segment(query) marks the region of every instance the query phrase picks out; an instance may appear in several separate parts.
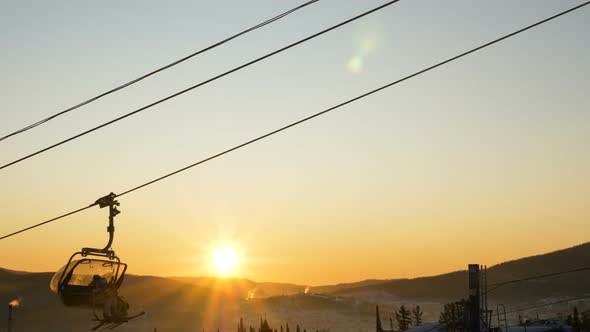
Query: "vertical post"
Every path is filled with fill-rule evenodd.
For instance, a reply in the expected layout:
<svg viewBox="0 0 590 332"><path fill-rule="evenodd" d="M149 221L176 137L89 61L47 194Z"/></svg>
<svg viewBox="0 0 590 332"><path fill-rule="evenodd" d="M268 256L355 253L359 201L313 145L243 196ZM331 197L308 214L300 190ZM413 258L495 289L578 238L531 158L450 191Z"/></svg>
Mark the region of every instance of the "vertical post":
<svg viewBox="0 0 590 332"><path fill-rule="evenodd" d="M8 328L7 326L8 332L12 332L13 309L13 307L10 303L8 306Z"/></svg>
<svg viewBox="0 0 590 332"><path fill-rule="evenodd" d="M488 308L488 286L487 269L487 265L485 265L484 268L485 279L484 288L484 309L486 313L486 321L487 329L489 330L491 323L491 314Z"/></svg>
<svg viewBox="0 0 590 332"><path fill-rule="evenodd" d="M483 265L479 265L480 274L479 275L479 289L480 295L479 299L480 313L479 311L480 323L485 321L484 313L485 303L484 305L485 292L484 288L485 282L485 271ZM485 327L481 326L479 327L485 329Z"/></svg>
<svg viewBox="0 0 590 332"><path fill-rule="evenodd" d="M503 310L503 314L504 318L505 330L504 332L508 332L509 328L507 321L506 314L506 309L504 305L502 306Z"/></svg>
<svg viewBox="0 0 590 332"><path fill-rule="evenodd" d="M501 332L501 323L500 310L500 306L498 303L497 308L497 315L498 327L500 330Z"/></svg>
<svg viewBox="0 0 590 332"><path fill-rule="evenodd" d="M471 332L480 332L480 299L479 274L480 270L478 264L469 264L468 268L469 282L469 299L468 330Z"/></svg>

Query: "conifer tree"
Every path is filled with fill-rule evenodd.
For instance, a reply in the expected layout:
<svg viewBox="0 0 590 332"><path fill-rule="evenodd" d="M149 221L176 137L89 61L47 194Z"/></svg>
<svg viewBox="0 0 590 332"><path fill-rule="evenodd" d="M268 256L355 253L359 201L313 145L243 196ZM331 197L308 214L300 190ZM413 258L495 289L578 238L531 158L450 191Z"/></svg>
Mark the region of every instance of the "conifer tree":
<svg viewBox="0 0 590 332"><path fill-rule="evenodd" d="M461 331L465 326L464 318L463 314L465 309L465 300L463 299L458 302L453 302L445 304L443 310L440 315L439 323L446 324L449 331Z"/></svg>
<svg viewBox="0 0 590 332"><path fill-rule="evenodd" d="M410 315L410 310L409 310L403 305L402 305L396 314L396 320L398 324L398 326L401 331L405 331L409 328L412 321Z"/></svg>
<svg viewBox="0 0 590 332"><path fill-rule="evenodd" d="M296 332L301 332L300 329L300 327L298 323L296 326Z"/></svg>
<svg viewBox="0 0 590 332"><path fill-rule="evenodd" d="M423 323L423 318L422 320L423 312L418 304L412 310L412 316L415 327Z"/></svg>
<svg viewBox="0 0 590 332"><path fill-rule="evenodd" d="M572 326L574 329L574 331L579 332L580 330L581 324L579 314L577 307L576 305L574 308L572 320Z"/></svg>

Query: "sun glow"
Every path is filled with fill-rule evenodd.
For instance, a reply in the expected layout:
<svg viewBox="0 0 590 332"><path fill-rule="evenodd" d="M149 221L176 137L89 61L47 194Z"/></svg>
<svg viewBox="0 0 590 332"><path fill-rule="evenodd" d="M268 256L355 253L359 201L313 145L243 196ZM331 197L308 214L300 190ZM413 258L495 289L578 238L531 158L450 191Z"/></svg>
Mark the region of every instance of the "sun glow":
<svg viewBox="0 0 590 332"><path fill-rule="evenodd" d="M237 256L234 250L228 247L224 247L215 251L213 258L213 264L215 268L219 273L224 274L229 273L233 271L237 263Z"/></svg>

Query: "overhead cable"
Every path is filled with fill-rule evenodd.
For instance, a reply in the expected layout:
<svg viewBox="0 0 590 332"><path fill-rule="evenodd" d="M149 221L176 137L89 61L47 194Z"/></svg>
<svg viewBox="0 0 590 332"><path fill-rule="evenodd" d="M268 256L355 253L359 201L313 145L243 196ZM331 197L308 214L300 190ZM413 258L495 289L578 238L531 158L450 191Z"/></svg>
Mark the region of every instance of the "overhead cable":
<svg viewBox="0 0 590 332"><path fill-rule="evenodd" d="M323 30L272 52L227 71L204 81L172 94L159 100L106 122L56 143L1 166L0 170L23 161L86 135L136 114L144 111L169 100L177 97L195 89L224 77L259 62L320 36L373 13L383 9L401 0L393 0L384 4Z"/></svg>
<svg viewBox="0 0 590 332"><path fill-rule="evenodd" d="M119 197L133 192L199 165L266 138L320 116L349 104L409 79L417 76L485 48L547 22L587 5L590 4L590 0L579 5L532 24L520 29L455 56L402 78L365 93L334 106L299 120L255 138L199 161L129 189L115 196ZM26 228L10 234L0 237L0 241L23 232L55 221L72 214L79 212L95 205L96 203L90 205L60 216Z"/></svg>
<svg viewBox="0 0 590 332"><path fill-rule="evenodd" d="M177 65L196 56L211 50L241 36L274 22L320 0L310 0L298 6L242 31L202 49L149 72L139 77L97 95L93 97L68 108L8 134L4 136L0 137L0 142L10 137L23 133L58 117L75 110L100 99L106 96L130 86L158 73Z"/></svg>

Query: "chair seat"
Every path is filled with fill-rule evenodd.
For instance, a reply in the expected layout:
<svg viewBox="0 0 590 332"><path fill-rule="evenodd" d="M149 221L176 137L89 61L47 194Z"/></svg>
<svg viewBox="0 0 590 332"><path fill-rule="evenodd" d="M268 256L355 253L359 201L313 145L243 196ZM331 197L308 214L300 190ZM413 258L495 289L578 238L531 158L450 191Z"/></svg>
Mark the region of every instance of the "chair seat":
<svg viewBox="0 0 590 332"><path fill-rule="evenodd" d="M104 296L101 294L96 294L93 300L93 288L89 286L69 285L65 285L59 294L64 305L69 306L84 307L88 307L99 306L104 304Z"/></svg>

